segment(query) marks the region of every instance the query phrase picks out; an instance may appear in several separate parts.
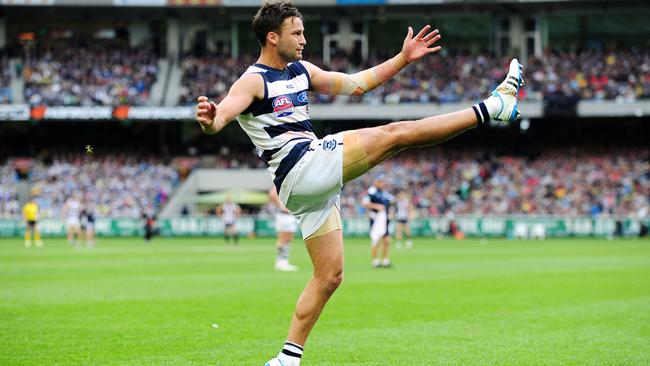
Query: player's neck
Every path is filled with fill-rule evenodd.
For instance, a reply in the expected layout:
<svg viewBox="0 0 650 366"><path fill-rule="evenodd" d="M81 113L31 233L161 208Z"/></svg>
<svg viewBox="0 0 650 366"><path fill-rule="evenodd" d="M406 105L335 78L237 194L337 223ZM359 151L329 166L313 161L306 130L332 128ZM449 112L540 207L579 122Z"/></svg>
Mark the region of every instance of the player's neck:
<svg viewBox="0 0 650 366"><path fill-rule="evenodd" d="M256 62L256 63L260 64L279 70L284 70L289 62L280 56L277 52L273 52L272 50L268 49L262 49L260 56Z"/></svg>

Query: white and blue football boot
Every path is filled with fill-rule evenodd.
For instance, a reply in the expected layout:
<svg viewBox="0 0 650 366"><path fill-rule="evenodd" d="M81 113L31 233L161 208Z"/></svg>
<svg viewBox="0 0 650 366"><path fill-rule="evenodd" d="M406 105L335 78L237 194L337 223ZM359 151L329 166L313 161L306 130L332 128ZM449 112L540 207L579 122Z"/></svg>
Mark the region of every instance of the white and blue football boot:
<svg viewBox="0 0 650 366"><path fill-rule="evenodd" d="M273 358L273 359L267 362L266 362L264 366L284 366L281 361L277 358Z"/></svg>
<svg viewBox="0 0 650 366"><path fill-rule="evenodd" d="M276 357L264 364L266 365L263 366L293 366L286 363L285 363Z"/></svg>
<svg viewBox="0 0 650 366"><path fill-rule="evenodd" d="M500 99L501 101L501 110L492 118L497 121L512 122L516 121L520 114L518 110L518 96L520 88L525 85L522 73L522 66L515 57L510 63L508 73L504 81L498 86L494 90L491 95Z"/></svg>

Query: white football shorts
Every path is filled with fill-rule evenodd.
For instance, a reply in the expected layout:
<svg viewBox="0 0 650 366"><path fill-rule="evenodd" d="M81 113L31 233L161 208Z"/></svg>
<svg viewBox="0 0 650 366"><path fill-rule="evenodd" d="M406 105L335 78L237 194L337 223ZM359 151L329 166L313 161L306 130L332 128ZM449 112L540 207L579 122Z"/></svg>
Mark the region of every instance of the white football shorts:
<svg viewBox="0 0 650 366"><path fill-rule="evenodd" d="M302 233L303 238L307 238L317 230L327 219L333 206L340 207L339 194L342 186L343 144L343 133L328 135L321 139L312 141L309 150L289 173L282 184L279 195L282 201L292 214L298 219Z"/></svg>

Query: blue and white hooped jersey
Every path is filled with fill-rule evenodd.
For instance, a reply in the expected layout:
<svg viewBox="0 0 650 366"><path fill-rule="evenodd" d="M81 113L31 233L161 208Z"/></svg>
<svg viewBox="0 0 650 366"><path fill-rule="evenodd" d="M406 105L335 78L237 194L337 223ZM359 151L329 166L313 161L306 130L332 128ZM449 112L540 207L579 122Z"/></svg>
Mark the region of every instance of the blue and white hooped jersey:
<svg viewBox="0 0 650 366"><path fill-rule="evenodd" d="M307 70L299 61L287 65L286 69L282 70L275 69L261 64L256 64L248 68L244 74L258 73L264 78L264 99L255 101L243 112L237 118L240 125L250 138L257 149L260 157L274 176L274 183L279 193L283 181L291 170L310 148L310 143L317 138L313 131L308 109L308 92L310 85L310 78Z"/></svg>
<svg viewBox="0 0 650 366"><path fill-rule="evenodd" d="M396 218L399 220L407 220L409 219L410 207L410 202L409 198L402 198L396 201Z"/></svg>

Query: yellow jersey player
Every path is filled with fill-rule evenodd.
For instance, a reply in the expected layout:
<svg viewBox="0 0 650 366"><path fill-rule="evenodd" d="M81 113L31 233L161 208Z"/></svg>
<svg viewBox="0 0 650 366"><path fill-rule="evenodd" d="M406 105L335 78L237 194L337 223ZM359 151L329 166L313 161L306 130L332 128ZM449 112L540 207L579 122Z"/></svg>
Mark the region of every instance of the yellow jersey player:
<svg viewBox="0 0 650 366"><path fill-rule="evenodd" d="M37 226L38 214L38 206L32 198L31 200L26 203L23 208L23 217L26 223L25 230L25 247L29 248L32 244L32 235L34 238L34 242L37 247L42 247L43 243L40 237L40 233Z"/></svg>

